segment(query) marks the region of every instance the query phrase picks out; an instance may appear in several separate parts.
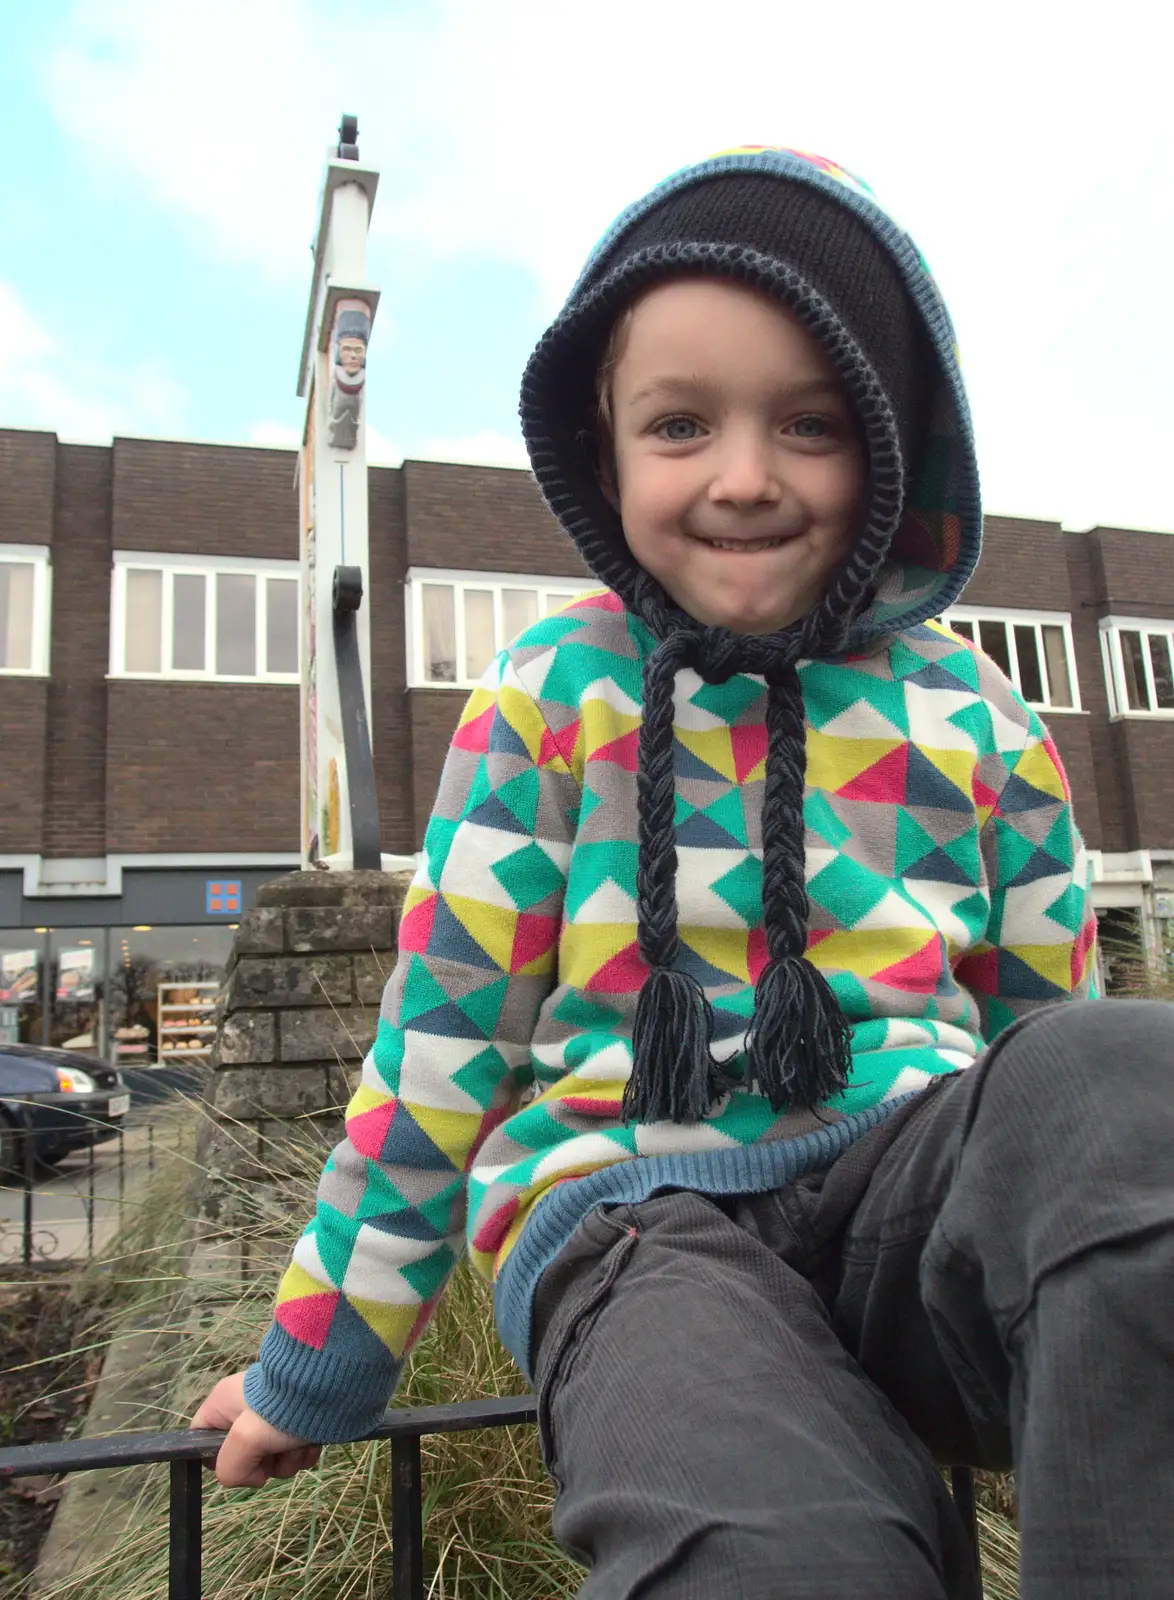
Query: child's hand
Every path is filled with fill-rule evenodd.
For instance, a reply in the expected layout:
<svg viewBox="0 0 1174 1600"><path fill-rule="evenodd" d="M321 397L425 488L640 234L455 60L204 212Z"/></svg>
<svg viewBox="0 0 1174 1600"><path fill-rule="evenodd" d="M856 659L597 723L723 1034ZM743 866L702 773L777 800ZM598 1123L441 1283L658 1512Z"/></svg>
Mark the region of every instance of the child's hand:
<svg viewBox="0 0 1174 1600"><path fill-rule="evenodd" d="M215 1472L219 1482L228 1487L262 1487L269 1477L286 1478L317 1464L322 1447L273 1427L247 1405L243 1393L243 1372L219 1380L190 1421L193 1428L227 1429L228 1433L215 1459Z"/></svg>

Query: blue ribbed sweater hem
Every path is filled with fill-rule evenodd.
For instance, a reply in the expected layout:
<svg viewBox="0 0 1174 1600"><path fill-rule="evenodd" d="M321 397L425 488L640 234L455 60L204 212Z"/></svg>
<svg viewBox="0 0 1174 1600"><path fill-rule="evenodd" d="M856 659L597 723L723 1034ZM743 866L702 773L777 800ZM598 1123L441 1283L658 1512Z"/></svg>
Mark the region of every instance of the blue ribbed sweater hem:
<svg viewBox="0 0 1174 1600"><path fill-rule="evenodd" d="M715 1196L763 1193L795 1181L805 1174L826 1170L848 1147L914 1096L903 1095L841 1119L803 1137L743 1147L655 1157L642 1157L605 1168L589 1176L559 1185L536 1204L495 1283L495 1314L500 1338L532 1383L532 1302L540 1279L589 1213L599 1206L641 1201L674 1188Z"/></svg>

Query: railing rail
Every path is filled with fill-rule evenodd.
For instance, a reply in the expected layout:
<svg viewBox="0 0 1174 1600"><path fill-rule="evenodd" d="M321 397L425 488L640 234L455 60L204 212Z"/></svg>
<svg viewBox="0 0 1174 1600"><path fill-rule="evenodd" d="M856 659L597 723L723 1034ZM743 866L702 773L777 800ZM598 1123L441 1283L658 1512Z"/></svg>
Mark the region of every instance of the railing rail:
<svg viewBox="0 0 1174 1600"><path fill-rule="evenodd" d="M163 1433L128 1433L0 1450L0 1478L118 1468L167 1462L170 1466L169 1559L168 1600L200 1600L202 1552L202 1476L204 1459L214 1456L225 1435L216 1430L187 1430ZM533 1423L536 1419L536 1397L525 1395L433 1406L393 1408L367 1439L391 1442L391 1498L392 1574L389 1600L425 1600L421 1439L427 1435ZM979 1562L973 1479L968 1468L952 1469L953 1495L971 1540L977 1569Z"/></svg>

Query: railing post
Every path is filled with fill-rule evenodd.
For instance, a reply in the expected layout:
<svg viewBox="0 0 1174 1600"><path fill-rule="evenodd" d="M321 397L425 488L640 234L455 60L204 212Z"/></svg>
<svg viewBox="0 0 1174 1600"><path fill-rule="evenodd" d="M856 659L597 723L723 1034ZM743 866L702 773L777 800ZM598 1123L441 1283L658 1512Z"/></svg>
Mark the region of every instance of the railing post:
<svg viewBox="0 0 1174 1600"><path fill-rule="evenodd" d="M35 1177L34 1141L31 1117L26 1108L24 1115L24 1126L22 1136L23 1205L22 1210L22 1264L26 1267L30 1265L32 1257L33 1219L33 1196Z"/></svg>
<svg viewBox="0 0 1174 1600"><path fill-rule="evenodd" d="M967 1467L956 1466L951 1469L951 1485L954 1502L964 1526L973 1557L974 1569L978 1576L979 1592L982 1593L982 1568L973 1471Z"/></svg>
<svg viewBox="0 0 1174 1600"><path fill-rule="evenodd" d="M392 1481L391 1510L392 1545L392 1600L424 1600L421 1443L419 1434L393 1437L391 1447Z"/></svg>
<svg viewBox="0 0 1174 1600"><path fill-rule="evenodd" d="M170 1500L168 1600L201 1600L202 1544L202 1465L200 1459L172 1460L170 1467Z"/></svg>
<svg viewBox="0 0 1174 1600"><path fill-rule="evenodd" d="M91 1139L87 1147L88 1167L88 1196L86 1206L87 1232L87 1259L92 1261L94 1252L95 1171L94 1143Z"/></svg>

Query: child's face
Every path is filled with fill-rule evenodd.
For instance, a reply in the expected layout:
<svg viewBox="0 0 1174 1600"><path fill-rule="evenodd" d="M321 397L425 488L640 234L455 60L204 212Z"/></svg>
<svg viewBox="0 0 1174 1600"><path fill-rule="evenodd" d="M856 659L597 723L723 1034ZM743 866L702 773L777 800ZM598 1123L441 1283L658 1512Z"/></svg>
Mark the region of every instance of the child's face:
<svg viewBox="0 0 1174 1600"><path fill-rule="evenodd" d="M858 532L864 497L865 457L849 402L824 351L798 320L762 293L719 279L685 279L657 285L636 301L621 340L610 389L616 488L625 536L635 558L685 611L707 626L721 625L741 633L768 633L801 618L820 599Z"/></svg>

